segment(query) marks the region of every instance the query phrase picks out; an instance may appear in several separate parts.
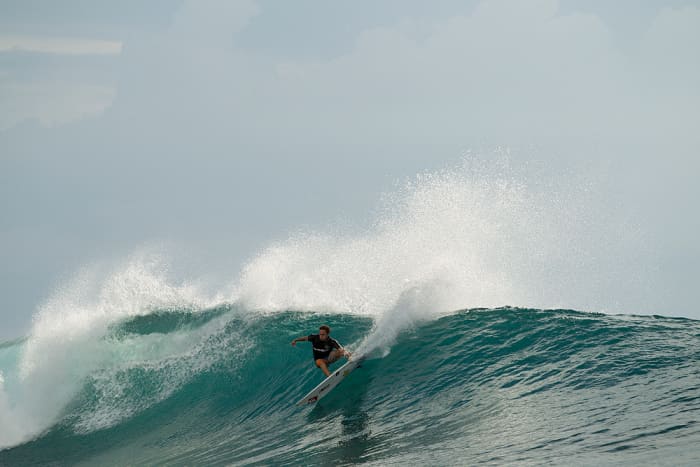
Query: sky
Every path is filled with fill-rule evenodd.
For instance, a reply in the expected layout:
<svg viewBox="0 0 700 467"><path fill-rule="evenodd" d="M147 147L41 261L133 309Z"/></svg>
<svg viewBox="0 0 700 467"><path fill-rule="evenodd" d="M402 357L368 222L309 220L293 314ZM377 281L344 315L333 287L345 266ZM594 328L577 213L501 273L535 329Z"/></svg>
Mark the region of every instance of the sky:
<svg viewBox="0 0 700 467"><path fill-rule="evenodd" d="M0 1L0 339L26 334L34 312L66 278L86 264L123 257L144 245L166 243L196 259L188 272L236 271L260 250L302 227L316 228L339 220L356 226L371 222L378 200L401 180L461 163L465 154L487 160L506 148L512 166L545 168L549 177L593 180L601 216L629 217L645 241L637 256L649 271L643 288L620 290L619 312L699 317L698 301L700 158L700 2L676 0L651 2L546 0L440 1L399 0L340 2L316 0L280 1Z"/></svg>

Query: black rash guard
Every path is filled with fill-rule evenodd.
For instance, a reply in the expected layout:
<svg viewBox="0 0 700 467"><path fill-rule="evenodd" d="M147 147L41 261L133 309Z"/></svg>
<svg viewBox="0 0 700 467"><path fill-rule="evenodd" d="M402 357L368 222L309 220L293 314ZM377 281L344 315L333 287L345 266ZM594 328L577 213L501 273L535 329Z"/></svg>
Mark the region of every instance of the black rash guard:
<svg viewBox="0 0 700 467"><path fill-rule="evenodd" d="M324 341L321 340L319 335L315 334L307 336L307 340L312 343L314 360L321 359L327 359L332 349L340 349L341 347L339 343L334 338L329 337Z"/></svg>

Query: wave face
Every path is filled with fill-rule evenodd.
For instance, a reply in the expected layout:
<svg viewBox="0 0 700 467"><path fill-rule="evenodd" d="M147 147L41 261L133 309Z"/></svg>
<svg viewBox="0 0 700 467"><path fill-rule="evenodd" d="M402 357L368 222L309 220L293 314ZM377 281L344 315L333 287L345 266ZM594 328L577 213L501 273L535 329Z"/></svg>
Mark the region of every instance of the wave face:
<svg viewBox="0 0 700 467"><path fill-rule="evenodd" d="M4 451L0 451L0 464L185 465L215 464L318 465L363 463L445 465L486 463L509 464L641 464L698 465L700 450L700 322L682 318L611 316L570 311L504 308L467 310L413 323L387 338L377 320L361 315L290 312L252 315L238 306L228 305L202 310L168 309L137 316L125 316L109 325L99 339L91 341L55 344L45 366L39 358L32 369L21 367L32 344L31 338L0 344ZM323 322L332 326L332 335L351 349L363 347L371 357L334 391L313 407L300 409L293 404L323 378L313 366L307 342L291 348L291 339L313 332ZM9 416L20 409L23 396L38 405L22 415L25 423L40 419L45 406L22 392L57 376L36 373L38 367L43 372L61 371L64 384L54 386L57 392L75 388L70 395L53 395L44 388L47 397L68 402L43 431L28 439L12 437L22 429Z"/></svg>

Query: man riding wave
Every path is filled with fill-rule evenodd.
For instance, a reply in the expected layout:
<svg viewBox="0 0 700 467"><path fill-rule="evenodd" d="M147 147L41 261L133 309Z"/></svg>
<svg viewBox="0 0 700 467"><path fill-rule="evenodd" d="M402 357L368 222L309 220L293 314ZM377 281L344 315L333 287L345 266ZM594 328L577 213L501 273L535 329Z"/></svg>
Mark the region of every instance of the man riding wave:
<svg viewBox="0 0 700 467"><path fill-rule="evenodd" d="M351 353L344 349L337 340L330 337L330 327L326 325L319 326L319 333L297 338L291 342L291 346L296 346L296 343L302 341L308 341L312 343L312 347L314 359L316 366L322 370L326 377L330 376L330 372L327 366L338 360L341 356L350 357Z"/></svg>

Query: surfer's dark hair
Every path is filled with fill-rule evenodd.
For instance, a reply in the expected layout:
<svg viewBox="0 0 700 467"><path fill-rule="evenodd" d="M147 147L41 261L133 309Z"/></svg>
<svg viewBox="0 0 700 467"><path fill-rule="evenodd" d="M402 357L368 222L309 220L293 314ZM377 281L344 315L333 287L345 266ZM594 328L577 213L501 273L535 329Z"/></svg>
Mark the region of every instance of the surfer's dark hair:
<svg viewBox="0 0 700 467"><path fill-rule="evenodd" d="M326 325L321 325L319 328L319 330L325 330L329 335L330 333L330 327Z"/></svg>

